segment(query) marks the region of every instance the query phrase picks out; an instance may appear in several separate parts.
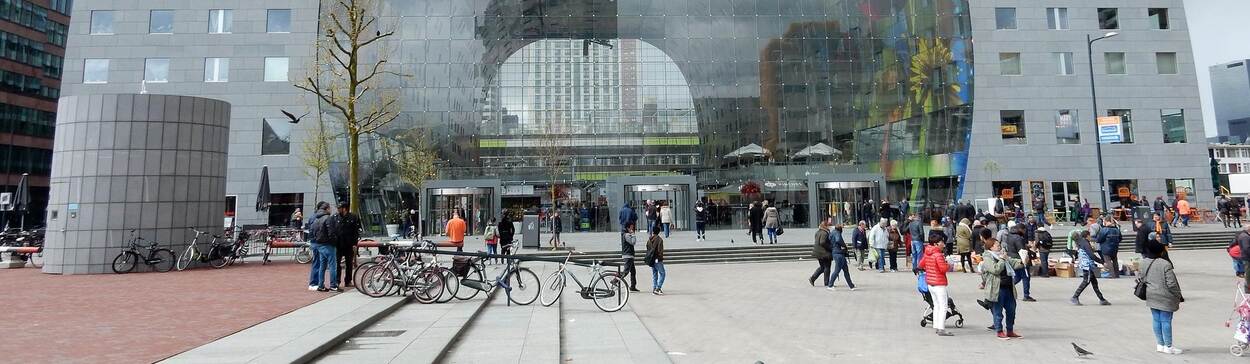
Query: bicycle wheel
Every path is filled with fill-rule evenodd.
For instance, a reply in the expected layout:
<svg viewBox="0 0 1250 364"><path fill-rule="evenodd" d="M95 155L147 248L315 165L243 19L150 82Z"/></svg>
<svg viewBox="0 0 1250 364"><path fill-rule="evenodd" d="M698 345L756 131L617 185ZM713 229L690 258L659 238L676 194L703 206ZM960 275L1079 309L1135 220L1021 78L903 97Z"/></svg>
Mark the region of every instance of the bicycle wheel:
<svg viewBox="0 0 1250 364"><path fill-rule="evenodd" d="M444 291L436 301L438 303L445 303L454 299L459 290L460 285L459 278L450 269L443 267L436 267L435 269L443 278L445 282L444 287Z"/></svg>
<svg viewBox="0 0 1250 364"><path fill-rule="evenodd" d="M505 279L505 281L511 289L508 293L509 299L514 303L521 305L527 305L532 303L537 300L541 289L541 283L536 274L527 268L518 268L514 271L509 273Z"/></svg>
<svg viewBox="0 0 1250 364"><path fill-rule="evenodd" d="M208 262L212 267L218 269L223 268L230 263L225 256L220 253L219 248L213 247L209 252L209 258Z"/></svg>
<svg viewBox="0 0 1250 364"><path fill-rule="evenodd" d="M442 275L432 270L422 270L415 273L413 279L411 293L414 299L420 303L427 304L436 302L444 292L444 285L447 283Z"/></svg>
<svg viewBox="0 0 1250 364"><path fill-rule="evenodd" d="M307 264L311 262L313 258L312 254L308 247L300 247L297 251L294 258L297 263L302 264Z"/></svg>
<svg viewBox="0 0 1250 364"><path fill-rule="evenodd" d="M376 298L384 296L391 292L391 288L394 284L396 277L393 270L383 265L372 265L368 270L357 282L357 289L362 293L368 296Z"/></svg>
<svg viewBox="0 0 1250 364"><path fill-rule="evenodd" d="M36 268L42 268L44 264L44 254L41 250L40 252L29 254L28 258L32 266Z"/></svg>
<svg viewBox="0 0 1250 364"><path fill-rule="evenodd" d="M377 262L367 261L356 266L354 273L352 277L352 282L363 282L364 276L365 271L370 268L377 265ZM357 290L360 291L359 284L357 284ZM360 292L363 293L363 291Z"/></svg>
<svg viewBox="0 0 1250 364"><path fill-rule="evenodd" d="M198 260L199 256L199 252L194 245L190 245L186 250L183 255L179 256L175 266L178 271L182 271L189 267L192 261Z"/></svg>
<svg viewBox="0 0 1250 364"><path fill-rule="evenodd" d="M113 261L112 268L115 273L122 274L131 272L137 265L140 259L137 253L130 251L122 251Z"/></svg>
<svg viewBox="0 0 1250 364"><path fill-rule="evenodd" d="M621 278L614 274L602 274L592 282L590 289L593 300L596 306L600 309L606 312L614 312L619 310L625 306L628 300L629 291L625 283Z"/></svg>
<svg viewBox="0 0 1250 364"><path fill-rule="evenodd" d="M168 272L174 268L176 258L174 253L168 249L161 248L153 251L150 261L150 265L158 272Z"/></svg>
<svg viewBox="0 0 1250 364"><path fill-rule="evenodd" d="M542 290L540 294L540 303L544 306L548 307L550 306L560 299L566 283L565 278L562 271L555 271L547 276L545 289Z"/></svg>
<svg viewBox="0 0 1250 364"><path fill-rule="evenodd" d="M473 287L465 286L458 288L458 292L454 297L460 300L468 300L474 298L481 291ZM479 281L485 282L484 274L478 265L474 264L470 267L470 272L466 274L465 278L475 277Z"/></svg>

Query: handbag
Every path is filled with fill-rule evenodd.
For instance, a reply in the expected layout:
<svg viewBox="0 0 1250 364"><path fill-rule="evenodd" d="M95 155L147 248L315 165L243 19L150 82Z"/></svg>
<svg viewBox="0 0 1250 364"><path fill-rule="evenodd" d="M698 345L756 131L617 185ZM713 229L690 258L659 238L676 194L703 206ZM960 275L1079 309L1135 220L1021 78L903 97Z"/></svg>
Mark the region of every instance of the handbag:
<svg viewBox="0 0 1250 364"><path fill-rule="evenodd" d="M783 234L784 234L784 229L779 224L775 231L775 235L779 236Z"/></svg>
<svg viewBox="0 0 1250 364"><path fill-rule="evenodd" d="M1147 300L1147 285L1145 280L1149 272L1152 265L1158 259L1155 259L1150 263L1145 271L1141 276L1136 279L1134 293L1135 296L1142 300Z"/></svg>

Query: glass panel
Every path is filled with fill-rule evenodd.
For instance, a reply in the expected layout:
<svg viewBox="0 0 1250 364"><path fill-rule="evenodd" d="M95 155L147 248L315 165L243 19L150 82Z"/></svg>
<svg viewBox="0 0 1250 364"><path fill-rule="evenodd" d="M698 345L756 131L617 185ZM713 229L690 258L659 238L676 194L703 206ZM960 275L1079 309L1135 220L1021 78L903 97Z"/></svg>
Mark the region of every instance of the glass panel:
<svg viewBox="0 0 1250 364"><path fill-rule="evenodd" d="M1121 122L1122 138L1120 142L1113 144L1129 144L1133 143L1133 130L1132 113L1130 109L1111 109L1107 111L1108 116L1117 116L1121 117Z"/></svg>
<svg viewBox="0 0 1250 364"><path fill-rule="evenodd" d="M268 210L268 225L273 226L289 226L291 218L295 210L303 208L303 193L273 193L271 196L271 204ZM307 214L306 217L310 217L314 214Z"/></svg>
<svg viewBox="0 0 1250 364"><path fill-rule="evenodd" d="M109 59L85 59L84 64L84 83L108 83L109 63Z"/></svg>
<svg viewBox="0 0 1250 364"><path fill-rule="evenodd" d="M159 58L150 58L145 60L144 79L146 82L153 83L163 83L168 82L169 70L169 59Z"/></svg>
<svg viewBox="0 0 1250 364"><path fill-rule="evenodd" d="M1108 181L1109 189L1109 202L1111 203L1108 207L1112 209L1120 209L1131 206L1137 201L1138 189L1137 180L1133 179L1117 180L1113 179Z"/></svg>
<svg viewBox="0 0 1250 364"><path fill-rule="evenodd" d="M1048 28L1054 30L1063 30L1068 29L1068 15L1067 8L1047 8Z"/></svg>
<svg viewBox="0 0 1250 364"><path fill-rule="evenodd" d="M206 58L205 63L204 82L228 82L229 78L229 58Z"/></svg>
<svg viewBox="0 0 1250 364"><path fill-rule="evenodd" d="M271 9L267 11L267 32L272 33L289 33L291 24L291 10L287 9Z"/></svg>
<svg viewBox="0 0 1250 364"><path fill-rule="evenodd" d="M174 10L152 10L150 13L150 23L149 32L155 34L162 34L173 33L174 15Z"/></svg>
<svg viewBox="0 0 1250 364"><path fill-rule="evenodd" d="M1194 193L1195 184L1194 179L1166 179L1166 193L1169 199L1179 196L1184 196L1184 199L1190 201L1191 203L1196 201L1196 197Z"/></svg>
<svg viewBox="0 0 1250 364"><path fill-rule="evenodd" d="M1098 12L1100 28L1106 30L1119 29L1118 16L1118 8L1099 8Z"/></svg>
<svg viewBox="0 0 1250 364"><path fill-rule="evenodd" d="M1156 54L1157 70L1159 74L1178 74L1177 54L1172 52L1161 52Z"/></svg>
<svg viewBox="0 0 1250 364"><path fill-rule="evenodd" d="M1000 63L1000 75L1022 75L1020 53L999 53Z"/></svg>
<svg viewBox="0 0 1250 364"><path fill-rule="evenodd" d="M1163 128L1164 143L1187 143L1184 111L1180 109L1163 109L1161 113Z"/></svg>
<svg viewBox="0 0 1250 364"><path fill-rule="evenodd" d="M1074 53L1068 52L1057 52L1053 53L1058 67L1058 75L1070 75L1074 74L1074 67L1072 58Z"/></svg>
<svg viewBox="0 0 1250 364"><path fill-rule="evenodd" d="M103 35L113 34L114 11L95 10L91 12L90 34Z"/></svg>
<svg viewBox="0 0 1250 364"><path fill-rule="evenodd" d="M996 18L996 29L1003 30L1012 30L1017 29L1016 12L1016 8L995 8Z"/></svg>
<svg viewBox="0 0 1250 364"><path fill-rule="evenodd" d="M265 57L264 82L283 82L288 81L288 74L289 58L283 57Z"/></svg>
<svg viewBox="0 0 1250 364"><path fill-rule="evenodd" d="M232 33L232 10L228 9L216 9L210 10L209 17L209 27L208 32L214 34Z"/></svg>
<svg viewBox="0 0 1250 364"><path fill-rule="evenodd" d="M1080 132L1079 123L1076 110L1064 109L1057 112L1055 124L1057 140L1057 144L1080 144Z"/></svg>
<svg viewBox="0 0 1250 364"><path fill-rule="evenodd" d="M291 124L285 120L277 119L269 119L264 119L261 146L261 155L285 155L290 154L290 144Z"/></svg>
<svg viewBox="0 0 1250 364"><path fill-rule="evenodd" d="M1125 53L1121 52L1105 52L1106 73L1110 75L1121 75L1126 74Z"/></svg>
<svg viewBox="0 0 1250 364"><path fill-rule="evenodd" d="M1026 136L1024 114L1023 110L1004 110L1000 112L1000 124L1002 137L1004 144L1026 144Z"/></svg>
<svg viewBox="0 0 1250 364"><path fill-rule="evenodd" d="M1148 11L1149 22L1152 29L1163 30L1170 29L1170 27L1167 8L1149 8Z"/></svg>

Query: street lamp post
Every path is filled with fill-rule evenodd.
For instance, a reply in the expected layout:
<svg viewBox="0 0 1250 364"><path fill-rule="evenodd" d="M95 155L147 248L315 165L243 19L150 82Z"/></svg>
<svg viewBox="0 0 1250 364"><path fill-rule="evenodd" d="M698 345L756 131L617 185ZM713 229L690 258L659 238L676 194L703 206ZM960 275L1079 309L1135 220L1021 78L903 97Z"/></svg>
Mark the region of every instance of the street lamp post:
<svg viewBox="0 0 1250 364"><path fill-rule="evenodd" d="M1094 134L1098 167L1099 186L1101 198L1101 211L1104 215L1108 213L1108 193L1106 186L1101 145L1097 120L1099 113L1097 103L1093 61L1093 53L1092 46L1094 42L1104 39L1110 38L1118 35L1118 32L1109 32L1100 37L1091 39L1091 36L1087 34L1087 51L1090 77L1091 97L1093 105L1093 109L1095 132Z"/></svg>

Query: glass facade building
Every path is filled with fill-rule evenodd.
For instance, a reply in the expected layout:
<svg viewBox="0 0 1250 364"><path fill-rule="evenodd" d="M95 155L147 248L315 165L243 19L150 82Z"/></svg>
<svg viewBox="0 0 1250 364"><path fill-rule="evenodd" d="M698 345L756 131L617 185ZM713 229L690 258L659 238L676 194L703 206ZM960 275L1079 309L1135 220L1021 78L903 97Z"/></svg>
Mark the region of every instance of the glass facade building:
<svg viewBox="0 0 1250 364"><path fill-rule="evenodd" d="M852 173L881 176L886 199L954 200L967 157L972 105L972 41L966 0L664 0L492 1L398 0L381 2L382 24L394 24L397 32L388 45L402 70L403 116L389 127L392 134L419 128L430 135L440 159L439 180L499 179L503 185L534 186L532 194L504 198L502 205L482 209L550 207L553 194L562 209L608 211L605 182L617 176L693 176L697 182L699 199L730 208L712 223L737 224L732 209L765 198L793 211L789 222L806 227L810 175ZM856 196L855 200L880 199L873 194L821 193L830 196ZM605 229L607 214L591 212L597 230ZM825 205L813 210L837 215ZM344 189L344 178L336 178L336 189ZM430 209L450 203L431 201ZM375 153L380 162L391 153Z"/></svg>

